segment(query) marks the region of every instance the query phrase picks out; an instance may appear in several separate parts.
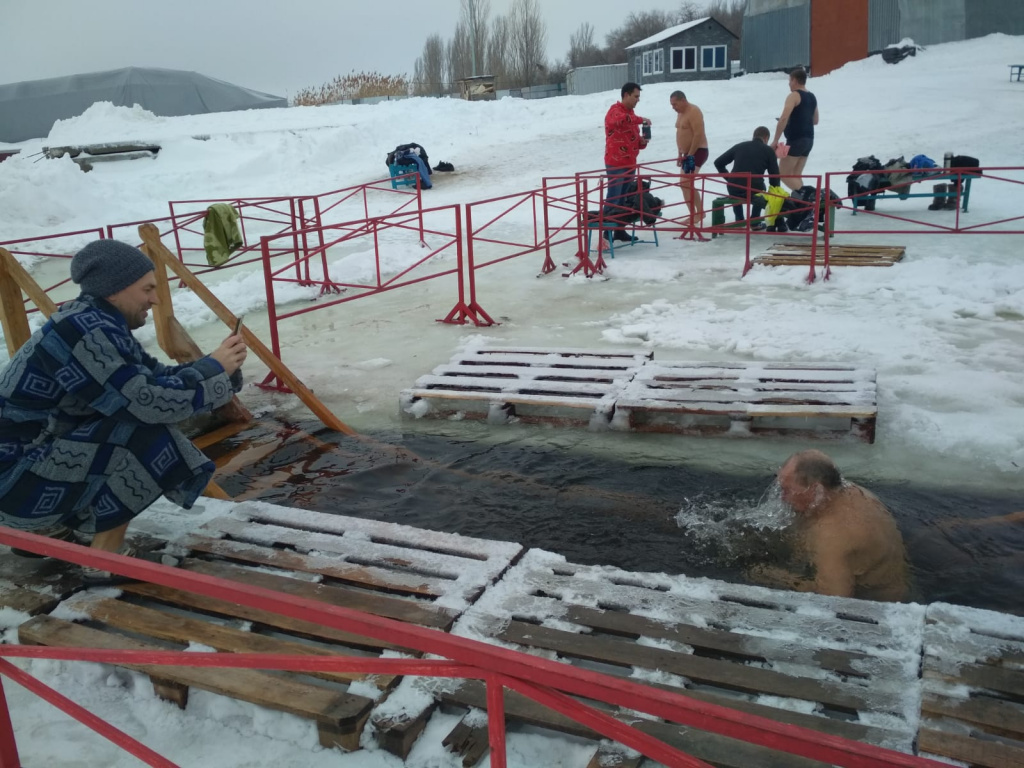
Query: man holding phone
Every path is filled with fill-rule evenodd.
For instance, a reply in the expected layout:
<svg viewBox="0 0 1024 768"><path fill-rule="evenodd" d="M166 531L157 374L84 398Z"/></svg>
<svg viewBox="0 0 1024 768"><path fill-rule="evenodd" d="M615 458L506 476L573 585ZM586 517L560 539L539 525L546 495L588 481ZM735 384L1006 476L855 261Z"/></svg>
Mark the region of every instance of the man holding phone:
<svg viewBox="0 0 1024 768"><path fill-rule="evenodd" d="M73 530L92 535L92 548L135 555L124 543L128 523L162 495L188 510L209 483L216 467L175 426L189 417L214 410L228 402L240 384L240 368L248 352L238 328L209 355L186 365L166 366L147 354L131 333L145 324L148 312L157 302L154 265L141 250L120 241L100 240L88 244L71 259L71 279L81 287L81 296L64 304L15 354L0 374L0 524L65 540L74 540ZM85 568L86 579L102 581L106 573Z"/></svg>

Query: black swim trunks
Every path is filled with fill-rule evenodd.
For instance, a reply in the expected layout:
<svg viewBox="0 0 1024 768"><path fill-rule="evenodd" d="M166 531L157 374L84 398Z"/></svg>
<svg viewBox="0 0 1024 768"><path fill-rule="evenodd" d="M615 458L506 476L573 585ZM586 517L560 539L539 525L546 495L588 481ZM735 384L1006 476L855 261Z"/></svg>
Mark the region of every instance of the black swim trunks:
<svg viewBox="0 0 1024 768"><path fill-rule="evenodd" d="M790 142L788 156L791 157L808 157L813 146L814 138L799 138Z"/></svg>

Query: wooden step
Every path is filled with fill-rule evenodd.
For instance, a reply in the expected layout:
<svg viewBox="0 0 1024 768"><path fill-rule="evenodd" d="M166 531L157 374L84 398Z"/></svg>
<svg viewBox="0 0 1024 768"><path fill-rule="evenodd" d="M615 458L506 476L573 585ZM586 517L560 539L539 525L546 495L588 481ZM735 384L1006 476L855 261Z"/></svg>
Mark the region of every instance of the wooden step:
<svg viewBox="0 0 1024 768"><path fill-rule="evenodd" d="M835 364L807 365L772 363L725 364L712 362L656 361L644 365L618 398L612 427L640 431L747 436L758 434L805 434L817 437L854 437L873 443L877 416L875 370Z"/></svg>
<svg viewBox="0 0 1024 768"><path fill-rule="evenodd" d="M957 606L934 604L927 608L924 647L922 712L918 746L921 752L961 761L983 768L1006 768L1024 765L1024 618Z"/></svg>
<svg viewBox="0 0 1024 768"><path fill-rule="evenodd" d="M829 265L834 266L892 266L903 259L905 255L905 246L840 245L829 245ZM769 266L810 266L811 247L807 245L788 243L774 243L769 250L753 259L753 263ZM819 245L816 252L816 260L820 265L824 262L825 250L823 245Z"/></svg>

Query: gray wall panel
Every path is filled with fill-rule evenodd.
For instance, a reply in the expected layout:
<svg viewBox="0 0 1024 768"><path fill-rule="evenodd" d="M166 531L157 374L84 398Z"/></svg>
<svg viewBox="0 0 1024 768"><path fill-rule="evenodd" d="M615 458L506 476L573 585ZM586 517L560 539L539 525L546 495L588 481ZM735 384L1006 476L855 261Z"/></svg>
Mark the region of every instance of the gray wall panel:
<svg viewBox="0 0 1024 768"><path fill-rule="evenodd" d="M929 45L952 41L963 40L965 36L965 0L899 0L901 24L901 37L911 37L918 45Z"/></svg>
<svg viewBox="0 0 1024 768"><path fill-rule="evenodd" d="M891 44L899 42L902 37L900 30L900 5L899 0L869 0L869 25L868 48L869 53L877 53Z"/></svg>
<svg viewBox="0 0 1024 768"><path fill-rule="evenodd" d="M996 32L1000 32L1010 35L1024 35L1024 3L1019 0L968 0L965 7L966 15L966 38L973 38L987 35Z"/></svg>
<svg viewBox="0 0 1024 768"><path fill-rule="evenodd" d="M803 4L755 15L746 14L743 19L742 50L742 67L747 72L757 72L789 69L801 65L806 66L810 64L810 4Z"/></svg>

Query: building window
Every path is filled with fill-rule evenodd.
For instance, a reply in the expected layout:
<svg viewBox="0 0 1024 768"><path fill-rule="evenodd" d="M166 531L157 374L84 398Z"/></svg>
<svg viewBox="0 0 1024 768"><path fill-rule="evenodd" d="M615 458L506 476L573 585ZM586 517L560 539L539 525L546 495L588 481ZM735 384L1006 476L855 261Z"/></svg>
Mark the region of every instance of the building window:
<svg viewBox="0 0 1024 768"><path fill-rule="evenodd" d="M643 52L643 75L648 76L652 74L652 57L651 52Z"/></svg>
<svg viewBox="0 0 1024 768"><path fill-rule="evenodd" d="M642 58L639 54L635 60L634 78L639 81L642 81Z"/></svg>
<svg viewBox="0 0 1024 768"><path fill-rule="evenodd" d="M652 74L662 74L664 71L664 50L660 48L652 52Z"/></svg>
<svg viewBox="0 0 1024 768"><path fill-rule="evenodd" d="M726 69L727 59L727 46L723 45L717 46L702 46L701 51L701 70L722 70Z"/></svg>
<svg viewBox="0 0 1024 768"><path fill-rule="evenodd" d="M671 51L670 72L688 72L697 70L697 51L696 47L673 47Z"/></svg>

